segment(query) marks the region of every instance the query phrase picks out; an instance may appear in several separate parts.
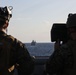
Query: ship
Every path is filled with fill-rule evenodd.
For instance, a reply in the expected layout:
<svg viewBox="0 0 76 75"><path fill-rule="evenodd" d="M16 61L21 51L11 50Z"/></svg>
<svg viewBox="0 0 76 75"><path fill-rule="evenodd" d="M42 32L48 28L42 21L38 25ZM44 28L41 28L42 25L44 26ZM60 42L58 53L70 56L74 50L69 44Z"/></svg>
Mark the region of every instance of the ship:
<svg viewBox="0 0 76 75"><path fill-rule="evenodd" d="M31 46L35 46L36 45L36 41L34 40L33 41L32 39Z"/></svg>

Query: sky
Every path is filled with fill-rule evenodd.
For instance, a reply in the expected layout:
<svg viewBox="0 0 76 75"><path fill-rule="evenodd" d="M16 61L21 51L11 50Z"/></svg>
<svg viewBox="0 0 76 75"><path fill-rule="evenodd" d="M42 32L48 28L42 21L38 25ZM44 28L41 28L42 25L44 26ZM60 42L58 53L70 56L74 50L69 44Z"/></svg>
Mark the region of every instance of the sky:
<svg viewBox="0 0 76 75"><path fill-rule="evenodd" d="M50 32L52 27L53 23L66 23L67 19L69 13L76 13L76 0L0 0L0 5L1 7L8 6L13 6L12 14L12 18L10 20L8 30L8 34L13 36L19 40L25 43L32 42L30 41L35 40L37 42L51 42Z"/></svg>

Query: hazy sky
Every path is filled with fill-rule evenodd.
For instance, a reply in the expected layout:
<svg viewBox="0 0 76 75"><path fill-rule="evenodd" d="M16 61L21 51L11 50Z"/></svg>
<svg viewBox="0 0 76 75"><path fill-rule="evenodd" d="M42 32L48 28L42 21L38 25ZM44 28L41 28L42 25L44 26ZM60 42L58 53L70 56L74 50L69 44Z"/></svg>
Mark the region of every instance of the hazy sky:
<svg viewBox="0 0 76 75"><path fill-rule="evenodd" d="M12 17L9 24L10 24L8 28L8 34L10 34L17 38L21 41L24 42L31 42L32 40L36 40L36 42L51 42L50 35L50 31L53 23L58 23L56 22L61 23L59 22L64 23L66 23L67 17L69 13L75 13L76 11L76 0L0 0L0 6L13 6L12 15Z"/></svg>

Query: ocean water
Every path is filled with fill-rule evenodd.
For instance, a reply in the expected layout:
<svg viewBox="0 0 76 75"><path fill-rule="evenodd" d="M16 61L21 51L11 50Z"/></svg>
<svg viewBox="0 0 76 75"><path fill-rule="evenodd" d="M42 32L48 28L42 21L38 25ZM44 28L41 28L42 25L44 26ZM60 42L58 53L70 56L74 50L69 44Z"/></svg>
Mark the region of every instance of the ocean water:
<svg viewBox="0 0 76 75"><path fill-rule="evenodd" d="M32 46L31 43L25 43L25 45L27 48L31 56L49 56L53 53L54 49L54 43L36 43L35 46Z"/></svg>

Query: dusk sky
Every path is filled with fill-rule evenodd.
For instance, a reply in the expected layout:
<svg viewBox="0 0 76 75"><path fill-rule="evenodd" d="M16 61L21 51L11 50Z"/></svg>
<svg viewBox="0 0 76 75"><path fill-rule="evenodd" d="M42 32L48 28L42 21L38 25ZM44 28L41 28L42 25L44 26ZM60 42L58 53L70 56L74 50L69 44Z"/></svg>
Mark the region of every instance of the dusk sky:
<svg viewBox="0 0 76 75"><path fill-rule="evenodd" d="M13 6L12 15L12 17L9 24L8 30L8 34L12 35L13 36L21 41L25 43L30 42L33 40L35 40L37 42L51 42L50 33L51 28L53 23L66 23L67 18L69 13L76 13L76 0L0 0L0 5L1 7L8 6Z"/></svg>

